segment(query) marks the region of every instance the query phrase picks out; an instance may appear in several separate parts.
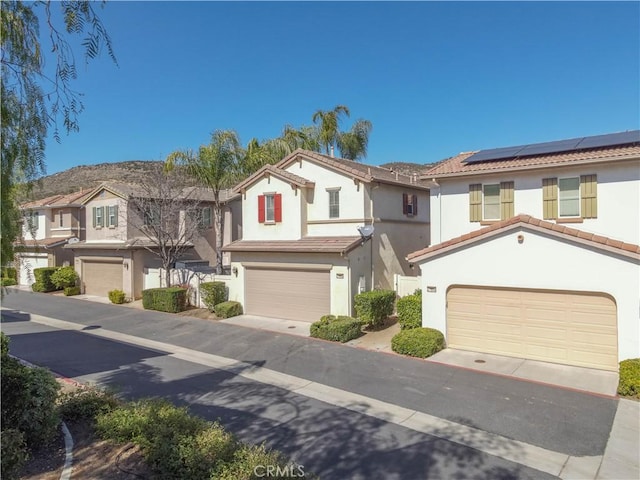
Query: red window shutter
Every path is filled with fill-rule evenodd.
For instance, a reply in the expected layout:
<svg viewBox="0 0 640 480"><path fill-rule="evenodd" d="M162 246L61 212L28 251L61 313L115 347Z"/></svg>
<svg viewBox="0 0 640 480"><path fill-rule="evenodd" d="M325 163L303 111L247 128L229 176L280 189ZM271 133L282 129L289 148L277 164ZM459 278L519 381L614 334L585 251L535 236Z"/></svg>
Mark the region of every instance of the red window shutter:
<svg viewBox="0 0 640 480"><path fill-rule="evenodd" d="M258 219L259 223L264 223L265 221L265 196L263 195L259 195L258 198Z"/></svg>
<svg viewBox="0 0 640 480"><path fill-rule="evenodd" d="M276 223L282 221L282 201L281 194L275 194L274 197L274 218Z"/></svg>
<svg viewBox="0 0 640 480"><path fill-rule="evenodd" d="M408 207L407 209L408 203L408 194L404 193L402 194L403 210L403 214L405 214L405 216L408 212Z"/></svg>
<svg viewBox="0 0 640 480"><path fill-rule="evenodd" d="M417 215L418 211L417 212L418 198L416 194L412 195L412 204L413 214L414 216Z"/></svg>

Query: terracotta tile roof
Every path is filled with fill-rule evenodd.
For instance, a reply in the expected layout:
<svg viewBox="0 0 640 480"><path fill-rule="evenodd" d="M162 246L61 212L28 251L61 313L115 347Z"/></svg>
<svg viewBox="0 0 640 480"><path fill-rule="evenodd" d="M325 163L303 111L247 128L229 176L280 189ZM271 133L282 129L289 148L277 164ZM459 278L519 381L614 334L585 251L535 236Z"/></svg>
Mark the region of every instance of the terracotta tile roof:
<svg viewBox="0 0 640 480"><path fill-rule="evenodd" d="M613 251L640 259L640 246L623 242L599 235L579 230L562 225L538 219L529 215L521 214L506 220L501 221L489 226L423 249L412 253L407 256L407 260L411 262L420 261L424 257L460 244L479 240L515 226L531 226L538 230L555 232L560 235L570 239L578 239L597 248Z"/></svg>
<svg viewBox="0 0 640 480"><path fill-rule="evenodd" d="M421 178L425 180L435 178L491 173L512 170L539 168L555 166L561 166L574 163L593 162L600 160L621 160L633 158L640 158L640 144L606 147L585 150L554 153L509 159L488 161L467 164L463 162L477 151L465 152L440 162L432 168L423 172Z"/></svg>
<svg viewBox="0 0 640 480"><path fill-rule="evenodd" d="M275 166L282 169L296 161L300 155L310 160L332 168L333 169L350 175L364 182L369 183L375 181L383 183L396 184L410 186L418 188L428 189L427 185L419 180L416 182L412 176L401 174L382 167L374 166L354 161L341 158L333 157L316 152L301 149L297 149L278 163Z"/></svg>
<svg viewBox="0 0 640 480"><path fill-rule="evenodd" d="M47 207L62 207L81 203L82 199L91 193L92 190L85 190L63 195L54 195L39 200L26 203L21 205L21 209L29 209Z"/></svg>
<svg viewBox="0 0 640 480"><path fill-rule="evenodd" d="M288 252L292 253L296 252L305 253L345 253L350 251L361 243L362 240L360 236L346 236L344 237L304 237L298 240L239 240L231 243L223 247L223 251L238 252Z"/></svg>
<svg viewBox="0 0 640 480"><path fill-rule="evenodd" d="M248 187L267 174L271 174L293 184L297 185L299 187L312 187L316 184L314 182L273 165L267 164L269 165L265 165L249 177L238 184L233 188L233 192L238 192Z"/></svg>
<svg viewBox="0 0 640 480"><path fill-rule="evenodd" d="M32 239L20 241L15 244L17 246L32 248L36 247L49 248L61 244L66 243L70 237L52 237L48 238L34 240Z"/></svg>

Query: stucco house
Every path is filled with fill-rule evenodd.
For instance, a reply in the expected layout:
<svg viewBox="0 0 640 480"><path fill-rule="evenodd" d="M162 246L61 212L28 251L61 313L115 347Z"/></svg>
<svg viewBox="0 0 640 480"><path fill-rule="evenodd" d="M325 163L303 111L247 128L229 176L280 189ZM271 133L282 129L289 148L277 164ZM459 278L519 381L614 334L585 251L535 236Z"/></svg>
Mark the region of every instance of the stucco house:
<svg viewBox="0 0 640 480"><path fill-rule="evenodd" d="M393 288L393 274L413 274L405 255L429 242L429 189L416 178L398 174L387 169L298 149L275 165L267 165L234 188L242 197L243 238L226 246L222 249L231 254L233 299L243 302L245 313L313 322L326 314L352 315L354 294L374 288Z"/></svg>
<svg viewBox="0 0 640 480"><path fill-rule="evenodd" d="M139 186L118 182L108 182L100 185L84 198L82 203L86 217L86 239L64 246L75 254L75 268L79 275L83 293L102 296L106 296L110 290L121 289L131 298L140 298L145 285L145 269L159 269L160 265L159 257L152 252L157 248L139 229L155 220L149 215L143 216L132 204L132 199L145 195ZM213 227L212 194L204 189L200 189L192 198L198 199L198 212L201 228L197 237L190 241L188 251L181 260L196 260L201 259L210 261L215 259L215 232ZM234 207L233 197L228 190L220 195L225 203L224 213L226 230L223 235L226 241L230 242L240 234L240 214L239 203ZM235 207L236 215L232 214Z"/></svg>
<svg viewBox="0 0 640 480"><path fill-rule="evenodd" d="M509 356L615 371L619 361L640 356L640 131L628 132L461 154L441 162L421 175L431 188L431 234L435 244L414 252L407 257L422 273L423 305L423 325L444 331L449 347Z"/></svg>
<svg viewBox="0 0 640 480"><path fill-rule="evenodd" d="M73 264L73 253L63 248L67 243L85 239L85 225L82 199L90 192L86 190L63 195L56 195L23 204L20 207L22 214L22 238L15 244L16 254L14 263L18 270L18 282L22 285L30 285L36 282L32 271L36 268L69 265Z"/></svg>

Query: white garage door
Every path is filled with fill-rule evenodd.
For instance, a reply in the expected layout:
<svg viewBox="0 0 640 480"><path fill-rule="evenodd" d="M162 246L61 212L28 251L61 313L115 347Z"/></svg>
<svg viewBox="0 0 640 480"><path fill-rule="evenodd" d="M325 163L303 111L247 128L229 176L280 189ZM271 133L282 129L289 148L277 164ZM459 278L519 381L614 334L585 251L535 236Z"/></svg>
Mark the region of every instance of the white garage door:
<svg viewBox="0 0 640 480"><path fill-rule="evenodd" d="M117 262L109 261L83 261L82 272L82 281L84 285L84 293L90 295L107 296L109 291L116 289L122 289L123 271L123 264L121 258Z"/></svg>
<svg viewBox="0 0 640 480"><path fill-rule="evenodd" d="M609 370L618 370L616 305L613 300L604 294L491 288L452 287L447 294L447 340L450 347L565 364Z"/></svg>
<svg viewBox="0 0 640 480"><path fill-rule="evenodd" d="M245 313L250 314L312 322L318 321L322 315L330 314L330 280L329 271L294 269L289 270L260 268L251 267L246 269L245 290Z"/></svg>
<svg viewBox="0 0 640 480"><path fill-rule="evenodd" d="M44 255L24 256L20 256L19 271L19 281L20 285L32 285L35 281L33 270L36 268L48 267L48 257L45 253Z"/></svg>

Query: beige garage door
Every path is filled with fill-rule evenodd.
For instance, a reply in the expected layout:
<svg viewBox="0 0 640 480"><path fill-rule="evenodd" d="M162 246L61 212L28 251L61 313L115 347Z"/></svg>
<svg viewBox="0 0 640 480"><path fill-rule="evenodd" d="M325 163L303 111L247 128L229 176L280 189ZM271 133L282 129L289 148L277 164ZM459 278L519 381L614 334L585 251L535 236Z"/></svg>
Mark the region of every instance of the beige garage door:
<svg viewBox="0 0 640 480"><path fill-rule="evenodd" d="M123 269L122 259L116 262L108 261L83 261L83 276L82 280L85 289L85 293L90 295L107 296L110 290L118 289L122 289Z"/></svg>
<svg viewBox="0 0 640 480"><path fill-rule="evenodd" d="M616 308L614 301L605 294L488 288L452 287L447 294L447 334L449 347L565 364L610 370L617 370L617 331Z"/></svg>
<svg viewBox="0 0 640 480"><path fill-rule="evenodd" d="M312 322L319 320L322 315L330 314L330 280L329 271L294 269L290 270L253 268L246 268L245 293L245 312L249 314Z"/></svg>

